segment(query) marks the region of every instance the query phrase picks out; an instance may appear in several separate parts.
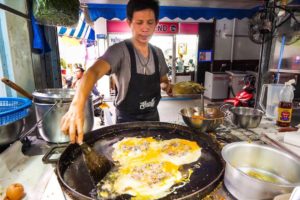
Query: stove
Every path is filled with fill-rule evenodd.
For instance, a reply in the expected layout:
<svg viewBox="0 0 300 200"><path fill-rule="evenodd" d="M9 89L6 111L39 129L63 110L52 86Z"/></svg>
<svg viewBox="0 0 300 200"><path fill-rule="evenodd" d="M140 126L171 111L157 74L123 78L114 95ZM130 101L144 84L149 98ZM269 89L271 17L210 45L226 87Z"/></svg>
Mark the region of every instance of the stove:
<svg viewBox="0 0 300 200"><path fill-rule="evenodd" d="M35 133L27 137L27 140L24 141L22 145L22 150L28 158L34 158L38 157L39 161L39 164L35 164L34 168L44 168L47 166L47 171L44 172L43 178L38 178L42 182L33 184L32 187L40 187L44 185L43 191L39 190L42 192L40 199L44 200L61 199L70 199L67 194L63 193L59 184L57 180L56 174L54 173L55 165L47 165L41 163L41 159L44 154L49 151L52 147L57 146L61 146L65 144L57 144L49 143L43 140L36 135L39 135ZM213 133L205 133L207 134L220 145L220 149L225 145L229 143L241 141L248 141L261 142L259 135L257 131L240 129L236 127L229 122L225 121L225 125L220 127ZM228 191L225 187L223 181L215 189L215 190L204 199L211 200L236 200ZM265 118L266 125L260 127L259 132L268 131L272 131L268 123L275 123L266 119ZM27 193L30 193L27 188L25 188ZM37 174L33 174L30 176L34 176ZM183 124L180 122L181 126Z"/></svg>
<svg viewBox="0 0 300 200"><path fill-rule="evenodd" d="M59 146L63 146L65 144L55 144L46 142L35 135L27 137L27 141L23 143L22 150L25 155L30 156L44 155L47 152L52 148ZM45 193L43 196L42 200L63 199L67 200L71 199L67 194L63 192L57 180L56 174L54 172L45 189ZM217 141L220 146L220 148L225 145L232 142L241 141L239 137L233 134L225 127L220 127L216 133L208 133L213 139ZM208 200L218 200L222 199L231 200L236 200L228 191L222 181L215 189L215 190L204 198ZM52 165L53 171L56 165Z"/></svg>
<svg viewBox="0 0 300 200"><path fill-rule="evenodd" d="M0 153L1 153L5 150L11 145L9 144L5 145L0 146Z"/></svg>
<svg viewBox="0 0 300 200"><path fill-rule="evenodd" d="M65 144L55 144L46 142L40 138L36 136L29 136L27 142L24 143L22 149L25 155L32 156L39 155L43 155L47 152L52 148L56 148L58 146L62 146ZM214 140L220 145L220 148L229 143L234 142L245 140L247 140L250 138L245 138L243 134L239 135L235 134L232 134L230 128L227 128L226 126L222 126L218 129L217 129L216 133L206 133ZM71 199L67 194L63 192L57 180L56 174L53 173L54 180L50 181L46 189L46 193L43 198L43 200L58 199L64 199L68 200ZM222 181L215 189L215 190L204 198L208 200L218 200L222 199L231 200L236 200L228 191ZM52 192L55 191L55 193Z"/></svg>

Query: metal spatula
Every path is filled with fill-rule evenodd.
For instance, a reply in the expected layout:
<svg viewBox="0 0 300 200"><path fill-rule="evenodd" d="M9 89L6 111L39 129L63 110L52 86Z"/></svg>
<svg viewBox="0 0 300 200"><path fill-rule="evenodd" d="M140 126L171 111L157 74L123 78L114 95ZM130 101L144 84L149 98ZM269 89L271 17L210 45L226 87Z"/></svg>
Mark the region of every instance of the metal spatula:
<svg viewBox="0 0 300 200"><path fill-rule="evenodd" d="M80 144L80 145L83 155L84 161L87 167L95 186L106 174L107 174L114 165L112 162L103 155L95 151L92 147L85 143Z"/></svg>

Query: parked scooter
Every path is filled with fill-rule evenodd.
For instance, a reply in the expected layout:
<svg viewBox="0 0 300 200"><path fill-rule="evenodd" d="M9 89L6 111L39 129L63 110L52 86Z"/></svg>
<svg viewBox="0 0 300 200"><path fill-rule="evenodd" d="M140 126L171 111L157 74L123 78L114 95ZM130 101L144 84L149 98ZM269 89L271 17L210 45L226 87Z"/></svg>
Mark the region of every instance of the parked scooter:
<svg viewBox="0 0 300 200"><path fill-rule="evenodd" d="M93 100L94 111L94 115L95 117L99 117L100 119L100 125L104 125L104 112L102 108L101 107L102 104L107 104L102 100L104 99L104 95L102 95Z"/></svg>
<svg viewBox="0 0 300 200"><path fill-rule="evenodd" d="M226 105L229 107L233 106L236 107L240 107L238 106L245 107L254 107L255 102L254 97L255 99L255 90L256 92L255 85L256 80L255 76L251 75L248 75L244 77L244 86L242 90L240 91L235 95L233 89L231 85L229 86L232 93L234 97L233 98L229 98L224 100L224 104L222 107L225 105Z"/></svg>

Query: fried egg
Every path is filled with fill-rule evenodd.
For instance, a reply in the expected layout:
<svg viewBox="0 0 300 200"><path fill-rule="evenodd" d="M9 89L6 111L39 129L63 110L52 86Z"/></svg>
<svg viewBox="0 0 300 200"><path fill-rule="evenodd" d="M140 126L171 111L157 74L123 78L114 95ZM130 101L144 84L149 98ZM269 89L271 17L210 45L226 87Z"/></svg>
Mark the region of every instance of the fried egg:
<svg viewBox="0 0 300 200"><path fill-rule="evenodd" d="M184 178L179 170L177 165L169 162L150 162L146 163L141 163L133 165L127 165L120 168L116 174L116 179L112 183L112 188L116 194L128 194L132 196L136 199L157 199L165 196L172 192L171 187L177 183L181 182Z"/></svg>
<svg viewBox="0 0 300 200"><path fill-rule="evenodd" d="M192 163L198 160L201 155L201 148L196 142L182 139L161 140L157 140L151 137L145 138L129 137L121 140L113 145L114 149L112 155L113 160L119 164L117 168L110 172L98 185L98 196L101 198L114 198L117 196L124 194L129 194L136 200L149 200L162 198L173 192L178 185L183 186L188 182L193 170L191 169L181 167L182 165Z"/></svg>
<svg viewBox="0 0 300 200"><path fill-rule="evenodd" d="M121 165L128 162L142 157L145 157L150 153L148 152L153 150L152 146L155 145L156 141L154 138L150 137L145 138L127 137L129 138L125 138L118 142L113 145L114 150L112 154L112 156L113 160L120 163Z"/></svg>
<svg viewBox="0 0 300 200"><path fill-rule="evenodd" d="M198 160L201 155L201 149L196 142L182 139L170 139L172 140L168 140L162 141L160 142L161 154L160 152L161 158L162 160L171 162L177 165L182 165L192 163Z"/></svg>

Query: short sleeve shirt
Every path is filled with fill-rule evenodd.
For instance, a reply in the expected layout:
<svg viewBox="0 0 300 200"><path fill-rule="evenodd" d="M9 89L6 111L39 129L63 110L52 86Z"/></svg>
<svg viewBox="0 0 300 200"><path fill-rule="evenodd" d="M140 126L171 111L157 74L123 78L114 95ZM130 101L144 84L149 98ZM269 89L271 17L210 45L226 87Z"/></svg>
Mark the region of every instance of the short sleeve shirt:
<svg viewBox="0 0 300 200"><path fill-rule="evenodd" d="M115 104L118 105L125 99L127 93L130 80L131 76L131 65L129 52L126 45L124 41L115 44L108 48L104 55L99 59L102 59L109 63L111 68L110 74L113 74L117 89L118 89L118 93L115 100ZM137 49L134 49L137 68L137 73L141 74L152 75L155 71L153 52L150 50L149 60L142 55ZM168 68L163 54L160 48L154 46L155 52L158 57L159 65L159 70L160 78L168 73ZM144 67L147 62L148 64Z"/></svg>

